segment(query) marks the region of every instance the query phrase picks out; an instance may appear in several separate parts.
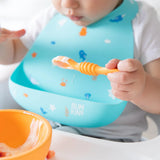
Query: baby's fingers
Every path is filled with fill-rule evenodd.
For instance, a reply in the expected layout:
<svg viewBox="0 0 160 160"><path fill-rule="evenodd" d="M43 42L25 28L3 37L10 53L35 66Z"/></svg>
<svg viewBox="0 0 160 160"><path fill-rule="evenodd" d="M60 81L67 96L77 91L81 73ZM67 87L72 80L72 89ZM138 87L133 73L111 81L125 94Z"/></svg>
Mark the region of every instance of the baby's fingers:
<svg viewBox="0 0 160 160"><path fill-rule="evenodd" d="M1 28L0 33L0 42L1 42L11 39L16 39L21 37L25 34L25 30L23 29L16 31L11 31L4 28Z"/></svg>
<svg viewBox="0 0 160 160"><path fill-rule="evenodd" d="M10 38L18 38L22 37L25 33L25 31L26 30L22 29L17 31L12 31L11 35L10 33Z"/></svg>
<svg viewBox="0 0 160 160"><path fill-rule="evenodd" d="M109 61L105 66L106 68L111 69L116 69L118 64L120 60L116 59L113 59Z"/></svg>

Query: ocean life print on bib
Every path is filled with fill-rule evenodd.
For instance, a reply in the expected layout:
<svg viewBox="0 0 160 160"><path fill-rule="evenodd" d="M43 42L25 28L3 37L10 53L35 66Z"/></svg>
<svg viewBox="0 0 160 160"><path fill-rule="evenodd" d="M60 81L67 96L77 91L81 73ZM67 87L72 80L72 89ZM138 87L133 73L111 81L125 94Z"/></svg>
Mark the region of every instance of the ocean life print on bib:
<svg viewBox="0 0 160 160"><path fill-rule="evenodd" d="M10 82L11 93L20 105L29 110L40 114L49 119L68 125L83 127L97 127L106 125L111 123L118 118L125 108L127 102L115 98L111 93L111 88L109 80L103 75L95 76L83 74L74 70L67 70L53 65L52 60L58 56L69 57L77 62L95 63L99 66L104 67L107 62L114 58L121 59L133 58L133 53L134 43L132 25L132 19L135 17L139 7L135 1L125 0L120 6L108 15L97 22L86 27L78 26L66 17L59 14L55 15L38 37L32 47L27 54L20 65L11 77ZM21 78L17 78L19 74L22 74Z"/></svg>

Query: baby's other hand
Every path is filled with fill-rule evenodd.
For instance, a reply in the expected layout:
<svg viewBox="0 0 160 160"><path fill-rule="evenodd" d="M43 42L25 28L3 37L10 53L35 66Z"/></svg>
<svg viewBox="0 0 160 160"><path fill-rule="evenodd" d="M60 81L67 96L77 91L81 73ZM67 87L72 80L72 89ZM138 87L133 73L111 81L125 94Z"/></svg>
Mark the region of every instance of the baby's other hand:
<svg viewBox="0 0 160 160"><path fill-rule="evenodd" d="M21 37L25 34L25 30L23 29L16 31L12 31L4 28L0 28L0 43L5 41L13 39L17 39Z"/></svg>
<svg viewBox="0 0 160 160"><path fill-rule="evenodd" d="M120 61L121 60L115 59L113 59L106 64L106 68L111 69L117 68L119 71L120 72L111 73L107 75L107 76L111 83L112 90L112 94L116 97L122 100L129 101L131 101L142 93L145 87L146 79L146 73L142 65L138 60L132 59L128 59Z"/></svg>

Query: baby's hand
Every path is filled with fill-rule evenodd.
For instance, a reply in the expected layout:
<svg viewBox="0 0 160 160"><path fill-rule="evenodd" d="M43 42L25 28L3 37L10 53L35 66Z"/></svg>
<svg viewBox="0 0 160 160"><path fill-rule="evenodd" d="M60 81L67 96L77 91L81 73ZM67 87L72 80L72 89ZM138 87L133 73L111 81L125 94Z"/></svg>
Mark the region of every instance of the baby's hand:
<svg viewBox="0 0 160 160"><path fill-rule="evenodd" d="M25 34L25 30L23 29L16 31L11 31L4 28L0 28L0 43L5 41L13 39L17 39L21 37Z"/></svg>
<svg viewBox="0 0 160 160"><path fill-rule="evenodd" d="M122 100L131 101L142 93L144 89L146 80L146 73L143 68L142 64L137 60L133 59L128 59L121 61L116 59L112 59L107 65L106 63L106 68L111 69L118 68L119 72L111 73L107 75L109 80L110 80L112 89L112 94L116 97Z"/></svg>

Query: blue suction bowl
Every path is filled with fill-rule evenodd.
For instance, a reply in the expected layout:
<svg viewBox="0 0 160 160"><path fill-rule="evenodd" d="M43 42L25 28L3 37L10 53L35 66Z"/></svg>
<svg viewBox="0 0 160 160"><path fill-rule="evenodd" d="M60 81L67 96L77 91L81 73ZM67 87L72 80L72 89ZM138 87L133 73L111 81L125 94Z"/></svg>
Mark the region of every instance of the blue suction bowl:
<svg viewBox="0 0 160 160"><path fill-rule="evenodd" d="M19 104L26 109L41 115L46 118L53 121L58 122L62 124L67 125L79 127L88 127L86 128L95 127L99 127L107 125L111 123L117 119L120 116L124 109L126 105L126 101L116 100L109 103L101 103L88 100L84 100L60 95L42 90L38 88L29 81L24 73L22 64L19 65L19 66L14 72L10 78L9 83L9 85L10 91L13 97L17 102Z"/></svg>

